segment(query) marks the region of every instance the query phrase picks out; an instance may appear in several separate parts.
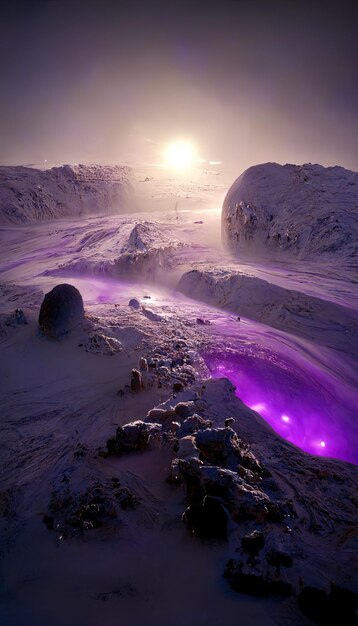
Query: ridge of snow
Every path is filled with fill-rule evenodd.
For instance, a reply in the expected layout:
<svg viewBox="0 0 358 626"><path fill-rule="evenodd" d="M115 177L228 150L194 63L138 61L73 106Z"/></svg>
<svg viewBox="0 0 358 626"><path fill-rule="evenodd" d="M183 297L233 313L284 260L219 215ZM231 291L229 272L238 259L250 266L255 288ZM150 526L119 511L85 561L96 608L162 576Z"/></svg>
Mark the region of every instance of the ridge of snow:
<svg viewBox="0 0 358 626"><path fill-rule="evenodd" d="M133 196L133 190L131 182L131 168L123 166L81 165L65 165L46 170L42 170L20 166L0 166L0 223L7 224L23 224L58 218L110 214L119 214L123 209L124 205L130 202Z"/></svg>

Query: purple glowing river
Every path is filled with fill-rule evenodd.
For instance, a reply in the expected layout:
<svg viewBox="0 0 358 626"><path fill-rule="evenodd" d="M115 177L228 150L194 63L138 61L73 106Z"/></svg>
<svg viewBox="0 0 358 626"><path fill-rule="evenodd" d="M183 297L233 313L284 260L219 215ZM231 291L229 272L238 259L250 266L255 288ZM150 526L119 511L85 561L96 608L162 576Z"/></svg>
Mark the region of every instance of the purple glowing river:
<svg viewBox="0 0 358 626"><path fill-rule="evenodd" d="M334 391L330 386L330 377L312 377L306 367L287 363L272 363L261 357L250 357L238 354L212 352L204 356L213 377L228 377L236 387L236 393L244 403L257 412L283 437L304 450L313 454L340 458L354 463L358 462L356 440L351 427L355 419L355 409L349 397L338 400Z"/></svg>
<svg viewBox="0 0 358 626"><path fill-rule="evenodd" d="M313 454L342 459L354 463L358 463L356 408L358 402L357 381L354 365L338 354L287 334L247 320L238 323L235 316L226 314L226 319L217 324L214 332L223 337L223 343L219 349L211 349L202 355L213 377L227 377L236 387L236 394L243 402L262 416L279 435L306 451Z"/></svg>
<svg viewBox="0 0 358 626"><path fill-rule="evenodd" d="M358 380L353 362L339 353L256 322L244 319L238 322L236 315L196 302L176 293L158 289L151 286L125 283L102 278L87 278L71 277L71 283L78 287L88 304L128 302L131 297L151 293L150 309L170 317L177 315L178 309L189 319L194 320L199 316L211 322L205 328L212 346L202 356L213 377L227 377L236 387L236 394L243 402L262 416L279 435L311 454L343 459L358 464L356 409L358 402ZM147 306L149 301L143 298L142 303Z"/></svg>

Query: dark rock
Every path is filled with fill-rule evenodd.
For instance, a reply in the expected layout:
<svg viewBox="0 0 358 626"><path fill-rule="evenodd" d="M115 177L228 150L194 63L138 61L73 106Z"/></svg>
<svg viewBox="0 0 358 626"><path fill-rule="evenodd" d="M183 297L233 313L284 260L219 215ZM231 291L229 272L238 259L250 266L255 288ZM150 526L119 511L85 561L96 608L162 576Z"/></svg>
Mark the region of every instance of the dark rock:
<svg viewBox="0 0 358 626"><path fill-rule="evenodd" d="M139 363L139 367L141 371L147 371L148 369L148 362L146 358L145 357L141 357Z"/></svg>
<svg viewBox="0 0 358 626"><path fill-rule="evenodd" d="M191 435L197 432L197 431L209 428L212 426L212 422L210 420L206 420L200 416L195 414L189 417L183 421L179 430L178 435L180 437L184 437L187 435Z"/></svg>
<svg viewBox="0 0 358 626"><path fill-rule="evenodd" d="M131 298L128 304L128 306L136 310L139 310L141 306L139 301L135 298Z"/></svg>
<svg viewBox="0 0 358 626"><path fill-rule="evenodd" d="M150 421L160 422L162 423L170 419L172 420L176 418L176 414L174 410L169 408L170 409L152 408L147 414L146 418Z"/></svg>
<svg viewBox="0 0 358 626"><path fill-rule="evenodd" d="M256 530L248 535L242 537L241 542L242 547L245 552L250 555L253 556L257 555L260 550L265 546L265 541L264 534L261 532Z"/></svg>
<svg viewBox="0 0 358 626"><path fill-rule="evenodd" d="M86 531L97 529L106 524L111 523L119 517L120 509L133 508L138 502L137 497L126 488L122 488L118 480L113 479L102 484L97 483L80 493L73 492L69 481L62 482L59 490L53 492L49 505L49 514L44 515L43 520L49 530L56 530L61 538L81 535Z"/></svg>
<svg viewBox="0 0 358 626"><path fill-rule="evenodd" d="M274 522L281 522L287 517L297 517L292 501L288 500L284 502L278 501L273 501L271 500L268 506L268 520Z"/></svg>
<svg viewBox="0 0 358 626"><path fill-rule="evenodd" d="M261 558L249 556L249 557L238 559L230 559L227 564L224 573L225 578L229 581L230 586L237 591L257 596L278 595L289 596L292 592L292 583L283 575L277 575L274 569L269 567Z"/></svg>
<svg viewBox="0 0 358 626"><path fill-rule="evenodd" d="M45 514L43 517L43 522L46 526L48 530L53 530L54 526L54 520L53 516L47 515Z"/></svg>
<svg viewBox="0 0 358 626"><path fill-rule="evenodd" d="M238 437L234 430L230 428L216 428L199 431L196 436L197 440L197 445L201 451L202 459L208 462L228 467L232 469L236 468L238 462L255 473L261 474L263 470L261 465L254 455L250 452L248 448Z"/></svg>
<svg viewBox="0 0 358 626"><path fill-rule="evenodd" d="M224 576L229 582L230 586L236 591L249 594L251 595L264 596L268 594L268 585L264 578L263 573L259 570L252 568L250 572L244 569L244 563L238 560L230 559L226 565Z"/></svg>
<svg viewBox="0 0 358 626"><path fill-rule="evenodd" d="M135 392L139 392L142 388L142 376L140 372L136 369L132 369L130 386L132 391Z"/></svg>
<svg viewBox="0 0 358 626"><path fill-rule="evenodd" d="M26 325L27 321L25 315L21 309L16 309L11 315L6 322L7 327L8 326L15 327L19 325Z"/></svg>
<svg viewBox="0 0 358 626"><path fill-rule="evenodd" d="M183 514L183 520L194 533L203 538L210 539L219 539L223 540L227 539L228 516L223 503L219 498L206 495L200 503L190 505Z"/></svg>
<svg viewBox="0 0 358 626"><path fill-rule="evenodd" d="M192 400L187 402L179 402L176 406L175 404L174 410L177 415L178 416L182 418L186 418L194 414L195 412L195 404Z"/></svg>
<svg viewBox="0 0 358 626"><path fill-rule="evenodd" d="M173 385L173 391L174 393L178 393L182 391L184 388L184 387L183 383L179 382L175 382Z"/></svg>
<svg viewBox="0 0 358 626"><path fill-rule="evenodd" d="M288 554L282 551L273 549L269 551L266 555L266 559L268 563L274 567L279 568L280 566L287 567L292 567L293 561L292 557Z"/></svg>
<svg viewBox="0 0 358 626"><path fill-rule="evenodd" d="M116 435L107 441L107 445L108 455L120 455L127 452L144 450L148 449L156 436L161 435L162 428L160 424L154 423L149 423L138 420L125 425L122 427L117 428Z"/></svg>
<svg viewBox="0 0 358 626"><path fill-rule="evenodd" d="M201 318L197 318L196 321L197 324L200 325L209 325L212 323L208 320L205 320Z"/></svg>
<svg viewBox="0 0 358 626"><path fill-rule="evenodd" d="M231 515L233 521L238 521L251 519L261 522L266 521L268 514L268 507L270 500L268 496L259 489L250 485L244 481L234 472L218 467L198 465L189 468L184 464L180 466L186 484L189 503L197 502L201 502L206 494L207 495L220 498Z"/></svg>
<svg viewBox="0 0 358 626"><path fill-rule="evenodd" d="M195 444L195 439L192 435L188 435L183 437L178 440L177 449L176 451L179 458L184 459L195 458L199 458L199 451Z"/></svg>
<svg viewBox="0 0 358 626"><path fill-rule="evenodd" d="M82 297L80 293L74 286L67 284L59 284L46 294L42 303L39 316L39 324L44 334L57 338L67 333L80 323L84 316L84 309Z"/></svg>

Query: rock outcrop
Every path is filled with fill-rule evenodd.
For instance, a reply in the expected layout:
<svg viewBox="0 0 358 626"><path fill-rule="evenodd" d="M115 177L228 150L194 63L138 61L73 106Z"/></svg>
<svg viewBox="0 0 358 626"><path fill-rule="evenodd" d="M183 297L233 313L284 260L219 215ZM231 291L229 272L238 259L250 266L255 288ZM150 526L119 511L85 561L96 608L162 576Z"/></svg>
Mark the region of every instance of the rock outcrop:
<svg viewBox="0 0 358 626"><path fill-rule="evenodd" d="M249 168L235 181L229 190L224 201L222 213L222 236L228 247L235 253L249 253L269 255L286 252L301 258L330 257L356 258L358 254L356 243L358 236L358 173L350 171L338 166L325 168L320 165L307 164L300 166L287 164L283 166L275 163L266 163Z"/></svg>

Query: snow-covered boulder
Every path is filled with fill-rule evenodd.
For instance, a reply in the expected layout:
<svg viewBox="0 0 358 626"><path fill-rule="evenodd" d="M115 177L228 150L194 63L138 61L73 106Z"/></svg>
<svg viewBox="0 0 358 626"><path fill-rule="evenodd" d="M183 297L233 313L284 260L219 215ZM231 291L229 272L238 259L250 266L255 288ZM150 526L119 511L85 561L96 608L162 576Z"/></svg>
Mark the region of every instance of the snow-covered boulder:
<svg viewBox="0 0 358 626"><path fill-rule="evenodd" d="M66 165L45 170L19 166L0 166L0 223L7 224L24 224L51 219L95 215L119 214L133 202L134 193L131 181L131 171L129 167L90 165Z"/></svg>
<svg viewBox="0 0 358 626"><path fill-rule="evenodd" d="M284 252L303 258L326 257L356 257L358 253L358 173L337 166L325 168L320 165L307 164L300 166L287 164L283 166L275 163L266 163L249 168L235 181L229 190L224 201L222 213L222 234L224 242L234 252L238 252L268 255Z"/></svg>

